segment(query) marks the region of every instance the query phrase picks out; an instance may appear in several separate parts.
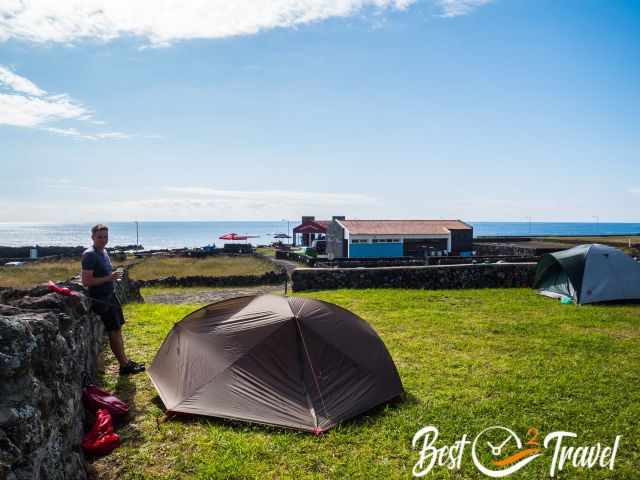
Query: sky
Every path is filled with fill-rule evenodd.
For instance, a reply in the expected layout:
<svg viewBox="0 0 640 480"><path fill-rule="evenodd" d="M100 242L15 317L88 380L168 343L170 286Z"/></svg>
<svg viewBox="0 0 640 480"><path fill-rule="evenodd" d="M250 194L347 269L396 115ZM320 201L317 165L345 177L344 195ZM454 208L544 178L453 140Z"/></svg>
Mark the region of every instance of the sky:
<svg viewBox="0 0 640 480"><path fill-rule="evenodd" d="M635 1L549 0L239 0L155 1L89 0L0 0L0 222L37 222L52 223L181 220L274 220L345 215L349 218L458 218L469 221L640 221L640 3Z"/></svg>

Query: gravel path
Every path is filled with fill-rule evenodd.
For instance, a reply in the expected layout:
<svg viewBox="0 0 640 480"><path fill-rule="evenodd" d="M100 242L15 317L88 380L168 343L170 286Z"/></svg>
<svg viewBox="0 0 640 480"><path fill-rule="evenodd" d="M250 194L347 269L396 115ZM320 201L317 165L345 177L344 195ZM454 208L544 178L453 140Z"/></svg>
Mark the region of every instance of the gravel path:
<svg viewBox="0 0 640 480"><path fill-rule="evenodd" d="M209 290L176 292L177 293L167 293L145 296L145 303L180 304L207 304L233 297L268 293L279 294L285 293L283 285L270 285L268 286L246 287L228 288L217 290L213 289Z"/></svg>
<svg viewBox="0 0 640 480"><path fill-rule="evenodd" d="M282 259L271 259L274 263L281 266L285 268L290 278L292 271L296 268L300 268L305 266L301 264L293 261Z"/></svg>

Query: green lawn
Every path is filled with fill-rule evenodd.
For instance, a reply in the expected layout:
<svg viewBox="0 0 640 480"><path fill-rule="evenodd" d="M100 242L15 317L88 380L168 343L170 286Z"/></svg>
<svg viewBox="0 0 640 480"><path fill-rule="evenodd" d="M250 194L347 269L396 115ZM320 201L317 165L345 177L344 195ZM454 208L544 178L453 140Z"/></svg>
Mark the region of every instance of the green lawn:
<svg viewBox="0 0 640 480"><path fill-rule="evenodd" d="M137 280L146 280L170 276L182 277L191 276L220 276L243 275L261 275L274 269L273 264L266 260L250 256L211 256L203 259L180 257L154 257L148 258L132 267L129 271L130 277Z"/></svg>
<svg viewBox="0 0 640 480"><path fill-rule="evenodd" d="M401 405L384 407L341 425L321 436L197 417L162 422L163 407L145 374L119 380L111 353L106 356L105 385L133 404L134 419L119 430L125 444L109 456L94 463L102 479L319 478L411 478L411 470L419 457L411 447L411 438L422 426L435 425L440 431L439 446L452 443L466 433L471 439L487 426L500 425L511 428L523 438L529 427L537 427L543 436L552 431L565 430L579 434L573 445L611 444L616 435L623 435L613 471L598 468L577 470L570 466L554 478L628 479L636 477L640 463L640 305L576 307L538 296L526 289L502 289L435 291L381 289L324 291L305 294L342 305L370 322L385 342L398 367L409 398ZM150 362L171 326L198 305L127 305L126 342L133 358ZM437 466L426 478L486 478L475 469L466 450L460 472ZM548 449L543 456L508 478L548 478L551 453Z"/></svg>

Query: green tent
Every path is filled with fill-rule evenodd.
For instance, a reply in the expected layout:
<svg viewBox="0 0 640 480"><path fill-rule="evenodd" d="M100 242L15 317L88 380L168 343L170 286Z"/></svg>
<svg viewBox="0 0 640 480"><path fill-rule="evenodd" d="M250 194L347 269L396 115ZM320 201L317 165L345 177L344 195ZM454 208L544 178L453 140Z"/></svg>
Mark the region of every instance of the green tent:
<svg viewBox="0 0 640 480"><path fill-rule="evenodd" d="M581 304L620 300L633 300L640 299L640 264L620 250L609 246L598 244L586 244L562 251L544 255L538 265L534 285L542 295L558 298L567 296L576 303Z"/></svg>

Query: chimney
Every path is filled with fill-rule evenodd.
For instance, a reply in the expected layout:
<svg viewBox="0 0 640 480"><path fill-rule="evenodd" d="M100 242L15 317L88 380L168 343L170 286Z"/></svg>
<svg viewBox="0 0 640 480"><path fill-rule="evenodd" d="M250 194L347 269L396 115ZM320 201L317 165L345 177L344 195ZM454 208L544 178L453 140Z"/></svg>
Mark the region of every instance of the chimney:
<svg viewBox="0 0 640 480"><path fill-rule="evenodd" d="M346 220L345 216L332 216L332 220Z"/></svg>
<svg viewBox="0 0 640 480"><path fill-rule="evenodd" d="M315 216L302 216L301 223L303 223L315 221Z"/></svg>

